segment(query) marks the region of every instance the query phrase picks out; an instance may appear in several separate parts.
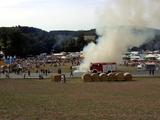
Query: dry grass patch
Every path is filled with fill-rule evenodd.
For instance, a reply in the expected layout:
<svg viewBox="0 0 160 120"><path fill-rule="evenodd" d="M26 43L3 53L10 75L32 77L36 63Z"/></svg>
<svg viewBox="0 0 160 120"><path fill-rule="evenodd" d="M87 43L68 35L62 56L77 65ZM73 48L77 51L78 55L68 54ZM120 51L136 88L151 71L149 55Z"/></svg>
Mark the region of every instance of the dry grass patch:
<svg viewBox="0 0 160 120"><path fill-rule="evenodd" d="M103 119L112 120L141 120L155 120L160 119L160 82L159 78L135 78L134 77L135 81L121 82L105 82L85 83L79 78L73 78L67 82L67 84L56 83L49 80L0 80L0 119L5 120L10 119L17 120L65 120L63 119L72 120L99 120Z"/></svg>

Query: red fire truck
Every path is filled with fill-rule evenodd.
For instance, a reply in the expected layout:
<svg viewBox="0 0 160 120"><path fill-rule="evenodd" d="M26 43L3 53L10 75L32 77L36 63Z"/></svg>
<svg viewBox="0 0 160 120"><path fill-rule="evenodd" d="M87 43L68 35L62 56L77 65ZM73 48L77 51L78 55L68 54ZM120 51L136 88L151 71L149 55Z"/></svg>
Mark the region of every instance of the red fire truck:
<svg viewBox="0 0 160 120"><path fill-rule="evenodd" d="M106 73L113 72L117 70L117 66L115 62L111 62L107 63L91 63L90 67L90 71L93 73Z"/></svg>

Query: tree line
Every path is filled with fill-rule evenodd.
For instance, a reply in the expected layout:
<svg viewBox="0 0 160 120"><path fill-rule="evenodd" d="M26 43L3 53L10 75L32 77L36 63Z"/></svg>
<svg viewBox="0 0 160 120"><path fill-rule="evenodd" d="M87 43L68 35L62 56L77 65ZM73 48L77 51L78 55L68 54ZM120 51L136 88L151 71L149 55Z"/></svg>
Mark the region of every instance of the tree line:
<svg viewBox="0 0 160 120"><path fill-rule="evenodd" d="M43 30L31 27L27 27L17 26L15 27L1 27L0 30L0 50L1 50L6 54L4 55L12 56L16 55L17 56L24 57L28 56L37 55L41 53L50 53L53 49L55 53L56 52L62 52L60 51L72 52L81 51L86 44L87 46L87 42L85 42L83 37L84 31L69 31L68 35L67 32L68 31L56 31L58 32L52 31L48 32ZM78 37L77 38L75 41L74 36Z"/></svg>
<svg viewBox="0 0 160 120"><path fill-rule="evenodd" d="M89 43L84 40L84 35L94 35L97 37L95 29L90 30L86 31L52 31L48 32L43 30L31 27L21 26L17 26L15 27L1 27L0 30L0 50L1 50L8 56L14 56L14 55L22 57L37 55L41 53L49 53L53 51L54 52L59 52L63 51L68 52L75 52L82 51L84 47ZM160 50L160 30L151 29L151 30L155 30L157 33L153 39L145 43L139 47L138 48L134 47L133 46L133 50Z"/></svg>

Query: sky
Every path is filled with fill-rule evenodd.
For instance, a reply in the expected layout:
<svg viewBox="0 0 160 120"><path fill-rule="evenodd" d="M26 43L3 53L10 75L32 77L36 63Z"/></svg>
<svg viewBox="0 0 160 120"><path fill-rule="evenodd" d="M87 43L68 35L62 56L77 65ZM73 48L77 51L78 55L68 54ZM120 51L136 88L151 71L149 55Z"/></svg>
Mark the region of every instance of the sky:
<svg viewBox="0 0 160 120"><path fill-rule="evenodd" d="M95 28L96 24L97 16L97 10L102 7L106 0L0 0L0 27L9 27L19 25L24 26L28 26L40 28L44 30L50 31L51 30L85 30Z"/></svg>

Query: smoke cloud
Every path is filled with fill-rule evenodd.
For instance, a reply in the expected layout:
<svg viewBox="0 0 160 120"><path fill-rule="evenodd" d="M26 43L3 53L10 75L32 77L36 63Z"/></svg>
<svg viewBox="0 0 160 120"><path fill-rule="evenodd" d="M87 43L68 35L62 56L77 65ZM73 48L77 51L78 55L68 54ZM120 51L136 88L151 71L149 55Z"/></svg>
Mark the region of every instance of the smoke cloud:
<svg viewBox="0 0 160 120"><path fill-rule="evenodd" d="M97 29L97 34L101 37L97 40L97 44L91 43L87 46L84 48L83 52L85 57L82 64L80 66L80 71L81 71L85 72L89 70L89 67L90 63L95 62L120 62L122 54L126 52L128 48L133 46L137 46L137 47L144 43L145 41L154 37L154 31L146 29L149 28L159 28L160 26L160 15L158 11L160 7L160 0L115 0L111 1L107 1L106 6L98 11L98 21L96 31Z"/></svg>

